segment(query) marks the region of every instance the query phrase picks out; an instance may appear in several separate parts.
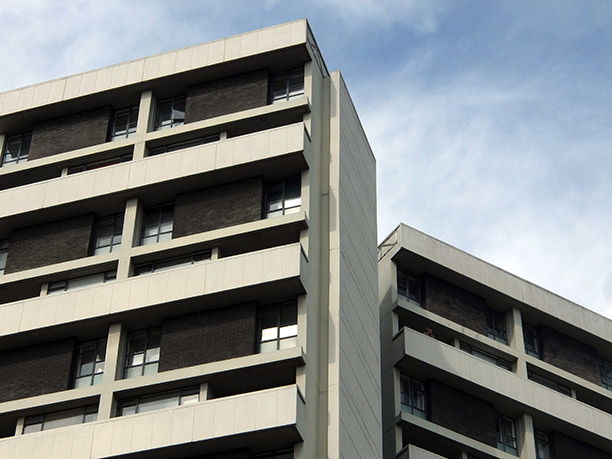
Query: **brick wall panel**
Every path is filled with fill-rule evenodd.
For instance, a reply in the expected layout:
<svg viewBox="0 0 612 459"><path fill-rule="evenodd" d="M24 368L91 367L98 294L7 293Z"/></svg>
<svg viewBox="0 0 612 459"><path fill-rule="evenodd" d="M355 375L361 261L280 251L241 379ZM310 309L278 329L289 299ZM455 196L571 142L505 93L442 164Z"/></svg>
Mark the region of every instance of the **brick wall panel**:
<svg viewBox="0 0 612 459"><path fill-rule="evenodd" d="M431 275L424 275L422 280L424 297L424 308L439 315L480 333L487 335L487 314L488 308L484 299L474 294L446 282Z"/></svg>
<svg viewBox="0 0 612 459"><path fill-rule="evenodd" d="M85 257L88 255L92 235L94 220L94 215L90 214L59 221L53 222L42 225L17 230L12 233L6 265L5 274Z"/></svg>
<svg viewBox="0 0 612 459"><path fill-rule="evenodd" d="M46 343L22 348L0 352L0 402L2 402L65 390L69 389L72 362L75 344L73 338L50 343Z"/></svg>
<svg viewBox="0 0 612 459"><path fill-rule="evenodd" d="M494 405L490 403L435 381L429 381L430 421L492 446L496 446L496 417Z"/></svg>
<svg viewBox="0 0 612 459"><path fill-rule="evenodd" d="M174 238L258 220L262 217L263 180L260 176L246 180L178 195L175 204L175 218L173 232Z"/></svg>
<svg viewBox="0 0 612 459"><path fill-rule="evenodd" d="M111 106L104 106L96 109L78 113L42 122L35 125L33 130L29 156L30 160L49 156L106 142L108 134L109 122L112 110Z"/></svg>
<svg viewBox="0 0 612 459"><path fill-rule="evenodd" d="M168 319L162 325L161 351L159 369L163 371L253 354L255 350L256 328L256 304L245 304Z"/></svg>
<svg viewBox="0 0 612 459"><path fill-rule="evenodd" d="M549 435L552 457L556 459L577 459L581 458L596 459L612 459L612 455L596 448L555 431L552 431Z"/></svg>
<svg viewBox="0 0 612 459"><path fill-rule="evenodd" d="M578 376L597 384L601 384L601 378L599 364L599 359L596 351L591 347L556 331L547 327L540 327L540 333L542 348L541 356L542 360Z"/></svg>
<svg viewBox="0 0 612 459"><path fill-rule="evenodd" d="M185 122L188 123L266 105L268 100L268 70L260 70L225 78L190 87L187 93L186 103Z"/></svg>

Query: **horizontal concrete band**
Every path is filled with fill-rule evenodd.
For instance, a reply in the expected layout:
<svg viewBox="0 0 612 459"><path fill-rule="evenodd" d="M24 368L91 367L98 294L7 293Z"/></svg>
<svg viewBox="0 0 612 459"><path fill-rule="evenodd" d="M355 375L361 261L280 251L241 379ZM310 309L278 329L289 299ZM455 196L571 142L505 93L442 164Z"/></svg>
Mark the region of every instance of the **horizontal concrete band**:
<svg viewBox="0 0 612 459"><path fill-rule="evenodd" d="M285 126L213 143L128 162L19 187L0 191L0 218L6 217L92 198L136 189L157 183L170 181L273 158L297 152L303 152L309 141L302 122Z"/></svg>
<svg viewBox="0 0 612 459"><path fill-rule="evenodd" d="M0 457L30 459L42 457L60 457L68 459L94 458L133 453L146 450L180 445L246 433L291 426L295 427L298 437L301 426L299 421L305 406L296 386L292 385L201 402L194 405L129 416L14 437L0 440Z"/></svg>
<svg viewBox="0 0 612 459"><path fill-rule="evenodd" d="M303 285L307 285L304 276L307 271L307 261L299 243L238 255L162 272L134 277L89 288L52 295L43 296L18 302L0 305L0 336L92 318L99 317L195 297L293 278L300 279Z"/></svg>
<svg viewBox="0 0 612 459"><path fill-rule="evenodd" d="M612 424L610 415L569 397L474 357L452 346L448 345L416 331L404 327L402 331L395 339L395 358L398 362L404 354L443 371L457 376L521 404L598 435L605 439L612 439Z"/></svg>
<svg viewBox="0 0 612 459"><path fill-rule="evenodd" d="M220 64L260 54L307 43L308 27L306 20L297 21L234 36L136 60L14 90L0 94L0 117L13 113L73 99L93 94L97 92L111 90L209 66Z"/></svg>

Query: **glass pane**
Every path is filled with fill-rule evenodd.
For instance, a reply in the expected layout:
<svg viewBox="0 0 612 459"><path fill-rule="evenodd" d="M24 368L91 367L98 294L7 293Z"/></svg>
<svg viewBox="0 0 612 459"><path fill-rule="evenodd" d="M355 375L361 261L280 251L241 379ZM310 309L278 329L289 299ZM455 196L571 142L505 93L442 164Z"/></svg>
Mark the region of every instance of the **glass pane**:
<svg viewBox="0 0 612 459"><path fill-rule="evenodd" d="M142 241L141 245L148 245L157 243L157 236L153 236L149 237L146 237L142 239Z"/></svg>
<svg viewBox="0 0 612 459"><path fill-rule="evenodd" d="M23 433L25 434L27 433L38 432L42 430L42 423L38 423L34 424L28 425L23 428Z"/></svg>
<svg viewBox="0 0 612 459"><path fill-rule="evenodd" d="M144 237L156 236L159 232L159 228L156 224L156 226L148 226L143 228L143 233Z"/></svg>
<svg viewBox="0 0 612 459"><path fill-rule="evenodd" d="M158 371L158 363L153 363L145 365L144 370L144 375L156 374Z"/></svg>
<svg viewBox="0 0 612 459"><path fill-rule="evenodd" d="M286 208L295 207L299 207L301 204L301 197L299 196L294 198L289 198L285 200L285 206Z"/></svg>
<svg viewBox="0 0 612 459"><path fill-rule="evenodd" d="M153 362L155 362L159 360L160 353L160 349L159 347L147 350L146 355L145 361L148 363Z"/></svg>
<svg viewBox="0 0 612 459"><path fill-rule="evenodd" d="M129 338L129 353L132 354L146 351L147 336L146 332L142 331L136 333L132 333Z"/></svg>
<svg viewBox="0 0 612 459"><path fill-rule="evenodd" d="M294 304L290 304L281 307L280 325L282 326L289 325L293 325L297 323L297 306Z"/></svg>
<svg viewBox="0 0 612 459"><path fill-rule="evenodd" d="M172 232L170 232L166 233L160 234L158 238L159 242L167 241L172 239Z"/></svg>
<svg viewBox="0 0 612 459"><path fill-rule="evenodd" d="M262 332L261 341L267 341L274 340L278 338L278 327L274 327L272 328L268 328L262 329Z"/></svg>
<svg viewBox="0 0 612 459"><path fill-rule="evenodd" d="M72 425L81 424L83 420L84 413L82 408L77 409L58 413L53 413L46 415L44 429L46 430L68 426Z"/></svg>
<svg viewBox="0 0 612 459"><path fill-rule="evenodd" d="M179 406L179 398L178 394L174 395L164 395L163 398L147 399L140 402L138 412L141 413L168 408Z"/></svg>
<svg viewBox="0 0 612 459"><path fill-rule="evenodd" d="M138 366L144 364L144 353L138 353L134 355L133 355L129 362L130 366Z"/></svg>
<svg viewBox="0 0 612 459"><path fill-rule="evenodd" d="M277 343L275 339L274 341L264 342L263 341L260 345L260 352L263 353L272 352L277 350Z"/></svg>
<svg viewBox="0 0 612 459"><path fill-rule="evenodd" d="M104 369L104 361L97 363L96 364L94 370L94 374L98 374L103 373Z"/></svg>
<svg viewBox="0 0 612 459"><path fill-rule="evenodd" d="M104 279L104 273L94 275L68 280L68 289L74 289L83 288L102 283Z"/></svg>
<svg viewBox="0 0 612 459"><path fill-rule="evenodd" d="M301 195L301 181L300 177L295 177L286 180L285 187L285 197L295 197Z"/></svg>
<svg viewBox="0 0 612 459"><path fill-rule="evenodd" d="M271 218L284 215L282 210L278 210L278 211L269 212L266 214L266 218Z"/></svg>
<svg viewBox="0 0 612 459"><path fill-rule="evenodd" d="M123 416L135 414L136 412L136 406L134 405L129 405L131 406L127 406L121 407L120 411L119 416Z"/></svg>
<svg viewBox="0 0 612 459"><path fill-rule="evenodd" d="M92 422L97 420L97 412L92 412L94 413L87 413L84 418L84 422Z"/></svg>
<svg viewBox="0 0 612 459"><path fill-rule="evenodd" d="M297 207L290 208L285 210L284 213L286 215L297 213L300 211L300 207L299 206Z"/></svg>
<svg viewBox="0 0 612 459"><path fill-rule="evenodd" d="M91 351L85 353L81 355L80 359L79 376L90 375L94 373L95 352Z"/></svg>
<svg viewBox="0 0 612 459"><path fill-rule="evenodd" d="M91 385L91 379L90 375L85 377L80 377L75 379L74 388L79 388L89 386Z"/></svg>
<svg viewBox="0 0 612 459"><path fill-rule="evenodd" d="M96 374L93 378L93 385L100 384L103 380L103 373L98 373L100 374Z"/></svg>
<svg viewBox="0 0 612 459"><path fill-rule="evenodd" d="M290 326L285 326L280 328L280 338L285 338L295 336L297 335L298 328L297 330L297 325L288 325Z"/></svg>
<svg viewBox="0 0 612 459"><path fill-rule="evenodd" d="M109 253L111 252L111 246L106 246L104 247L99 247L95 249L94 254L95 255L99 255Z"/></svg>
<svg viewBox="0 0 612 459"><path fill-rule="evenodd" d="M292 338L287 338L279 340L279 349L285 349L292 348L297 346L297 338L295 337L290 337Z"/></svg>
<svg viewBox="0 0 612 459"><path fill-rule="evenodd" d="M199 394L195 393L197 394L191 394L182 396L181 399L181 405L188 405L196 403L200 402L199 401Z"/></svg>
<svg viewBox="0 0 612 459"><path fill-rule="evenodd" d="M125 378L129 379L129 378L141 376L142 374L142 369L141 365L136 367L131 367L126 369L125 374Z"/></svg>

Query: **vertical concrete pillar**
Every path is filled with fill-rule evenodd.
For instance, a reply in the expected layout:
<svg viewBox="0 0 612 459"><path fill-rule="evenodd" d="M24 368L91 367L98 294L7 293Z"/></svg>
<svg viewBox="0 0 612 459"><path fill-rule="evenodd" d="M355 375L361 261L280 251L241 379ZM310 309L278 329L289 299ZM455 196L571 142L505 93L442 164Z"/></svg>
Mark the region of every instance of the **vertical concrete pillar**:
<svg viewBox="0 0 612 459"><path fill-rule="evenodd" d="M199 402L202 402L208 400L209 398L208 387L209 389L208 383L205 382L200 384L199 397Z"/></svg>
<svg viewBox="0 0 612 459"><path fill-rule="evenodd" d="M529 414L525 413L516 420L517 427L518 445L519 456L523 459L536 459L535 438L534 434L533 419Z"/></svg>
<svg viewBox="0 0 612 459"><path fill-rule="evenodd" d="M15 431L15 436L18 436L23 434L23 429L25 422L25 417L20 417L17 419Z"/></svg>
<svg viewBox="0 0 612 459"><path fill-rule="evenodd" d="M524 355L524 341L522 319L521 311L513 307L506 316L506 324L508 332L509 343L510 347L519 352L519 357L516 362L516 374L527 379L527 370L526 361Z"/></svg>
<svg viewBox="0 0 612 459"><path fill-rule="evenodd" d="M136 197L127 201L124 214L124 221L122 231L122 242L118 253L119 255L117 274L117 280L127 279L131 274L130 259L128 249L138 245L141 228L140 224L142 211L140 202Z"/></svg>
<svg viewBox="0 0 612 459"><path fill-rule="evenodd" d="M145 134L153 129L155 113L155 100L152 91L148 90L141 93L136 132L136 136L133 155L133 159L142 159L145 155L145 145L144 138Z"/></svg>
<svg viewBox="0 0 612 459"><path fill-rule="evenodd" d="M122 377L123 359L125 348L125 334L121 323L110 324L108 334L106 352L105 366L100 398L98 414L98 420L110 419L114 415L116 404L114 398L112 389L114 381Z"/></svg>

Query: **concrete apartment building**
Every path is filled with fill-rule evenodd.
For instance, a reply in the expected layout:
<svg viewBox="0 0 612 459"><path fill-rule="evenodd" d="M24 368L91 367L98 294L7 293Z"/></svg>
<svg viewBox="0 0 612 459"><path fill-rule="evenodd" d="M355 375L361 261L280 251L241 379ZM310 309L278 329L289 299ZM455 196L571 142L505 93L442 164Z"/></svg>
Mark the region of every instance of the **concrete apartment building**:
<svg viewBox="0 0 612 459"><path fill-rule="evenodd" d="M256 459L380 457L382 449L380 414L380 370L377 296L375 162L340 73L328 73L306 20L289 23L35 85L0 94L0 133L2 146L0 176L0 458L45 458L132 457Z"/></svg>
<svg viewBox="0 0 612 459"><path fill-rule="evenodd" d="M328 71L306 20L301 20L0 94L0 454L0 458L45 458L134 457L232 459L347 458L589 458L610 457L612 430L612 329L610 321L403 225L376 248L376 174L374 158L340 73Z"/></svg>
<svg viewBox="0 0 612 459"><path fill-rule="evenodd" d="M405 225L401 225L379 245L379 294L381 306L381 334L384 458L432 459L442 457L456 459L490 458L561 459L599 459L612 458L612 328L610 320Z"/></svg>

